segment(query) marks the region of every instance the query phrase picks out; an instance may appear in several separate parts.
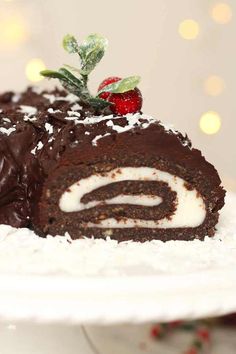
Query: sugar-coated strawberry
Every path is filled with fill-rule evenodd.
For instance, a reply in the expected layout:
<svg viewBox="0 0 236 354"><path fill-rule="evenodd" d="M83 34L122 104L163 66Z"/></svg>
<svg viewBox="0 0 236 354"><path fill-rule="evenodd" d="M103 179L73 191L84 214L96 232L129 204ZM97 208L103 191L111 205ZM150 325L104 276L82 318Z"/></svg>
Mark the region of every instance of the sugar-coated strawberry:
<svg viewBox="0 0 236 354"><path fill-rule="evenodd" d="M124 93L110 94L110 95L107 100L112 103L114 104L109 108L111 109L113 113L120 115L124 115L128 113L135 113L141 110L142 104L142 96L140 90L137 88L133 89Z"/></svg>
<svg viewBox="0 0 236 354"><path fill-rule="evenodd" d="M139 89L137 87L132 90L122 93L112 93L104 92L99 95L99 97L112 103L113 103L110 107L111 111L115 114L122 115L124 115L128 113L135 113L141 110L142 104L142 95ZM121 78L117 77L110 77L106 79L100 84L98 91L102 90L104 87L108 85L121 80Z"/></svg>

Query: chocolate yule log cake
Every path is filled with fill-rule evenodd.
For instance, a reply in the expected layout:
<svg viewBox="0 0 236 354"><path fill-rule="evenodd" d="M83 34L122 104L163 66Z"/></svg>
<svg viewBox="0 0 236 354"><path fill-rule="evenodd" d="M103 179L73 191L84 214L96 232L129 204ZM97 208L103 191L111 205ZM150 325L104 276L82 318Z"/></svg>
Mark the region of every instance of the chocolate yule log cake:
<svg viewBox="0 0 236 354"><path fill-rule="evenodd" d="M139 77L135 76L123 79L111 77L103 81L95 97L90 94L87 84L89 75L103 56L108 42L100 35L90 35L80 46L73 36L67 35L63 41L64 48L70 53L78 54L81 65L79 70L69 66L65 66L57 71L46 70L41 73L46 77L59 79L64 89L56 89L48 92L33 88L29 88L22 94L7 93L0 95L0 223L18 227L28 227L33 229L40 235L63 235L68 232L72 239L83 237L113 238L119 241L129 240L144 241L153 239L166 240L183 240L202 239L206 236L213 236L219 215L219 211L224 205L224 191L217 171L202 155L199 150L192 148L190 140L172 128L141 112L142 96L138 87Z"/></svg>

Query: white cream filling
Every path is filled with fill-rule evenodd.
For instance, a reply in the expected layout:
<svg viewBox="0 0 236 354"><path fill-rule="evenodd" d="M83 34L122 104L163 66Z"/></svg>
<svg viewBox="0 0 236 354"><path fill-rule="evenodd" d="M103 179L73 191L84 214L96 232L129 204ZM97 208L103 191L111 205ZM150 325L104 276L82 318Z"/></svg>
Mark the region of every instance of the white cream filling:
<svg viewBox="0 0 236 354"><path fill-rule="evenodd" d="M124 167L114 169L106 173L100 174L95 174L83 179L72 185L63 193L60 199L59 204L60 209L65 212L76 212L96 206L107 204L127 204L149 206L159 205L162 201L161 197L146 195L121 195L101 201L93 201L85 204L81 202L82 197L86 194L91 192L101 187L109 185L111 183L125 181L157 181L167 183L171 190L177 193L176 201L177 205L176 209L171 218L164 218L159 221L138 219L124 218L117 220L114 218L109 218L102 220L98 223L89 223L85 226L91 227L110 228L144 227L149 228L169 228L192 227L196 227L202 224L206 215L206 210L204 201L196 189L188 190L183 179L166 172L154 168L146 167Z"/></svg>
<svg viewBox="0 0 236 354"><path fill-rule="evenodd" d="M107 200L106 199L106 204L128 204L146 206L156 206L160 204L163 201L162 198L156 195L130 195L120 194L120 195Z"/></svg>

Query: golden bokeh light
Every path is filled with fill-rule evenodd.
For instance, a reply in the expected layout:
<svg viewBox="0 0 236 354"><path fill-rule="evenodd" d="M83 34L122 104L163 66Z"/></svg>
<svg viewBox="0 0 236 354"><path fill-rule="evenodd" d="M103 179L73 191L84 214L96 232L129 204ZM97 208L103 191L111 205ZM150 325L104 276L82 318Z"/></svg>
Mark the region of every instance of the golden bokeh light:
<svg viewBox="0 0 236 354"><path fill-rule="evenodd" d="M221 124L221 119L218 113L213 111L209 111L201 115L199 124L202 131L203 132L210 135L215 134L220 130Z"/></svg>
<svg viewBox="0 0 236 354"><path fill-rule="evenodd" d="M223 92L225 88L225 84L224 80L220 77L216 75L211 75L205 80L204 85L204 89L207 94L211 96L218 96Z"/></svg>
<svg viewBox="0 0 236 354"><path fill-rule="evenodd" d="M232 18L232 11L230 6L226 3L216 3L211 10L211 16L214 21L220 24L226 24L230 22Z"/></svg>
<svg viewBox="0 0 236 354"><path fill-rule="evenodd" d="M200 31L198 22L194 21L196 20L189 19L185 19L187 20L183 20L179 25L178 31L181 37L187 40L191 40L195 39L199 35L199 31Z"/></svg>
<svg viewBox="0 0 236 354"><path fill-rule="evenodd" d="M37 58L30 59L26 66L25 71L27 79L32 82L37 82L42 80L44 78L40 75L40 71L47 69L44 63L41 59Z"/></svg>
<svg viewBox="0 0 236 354"><path fill-rule="evenodd" d="M16 15L13 16L5 17L0 21L0 44L10 46L22 43L23 42L27 39L28 35L28 30L26 21L20 16Z"/></svg>

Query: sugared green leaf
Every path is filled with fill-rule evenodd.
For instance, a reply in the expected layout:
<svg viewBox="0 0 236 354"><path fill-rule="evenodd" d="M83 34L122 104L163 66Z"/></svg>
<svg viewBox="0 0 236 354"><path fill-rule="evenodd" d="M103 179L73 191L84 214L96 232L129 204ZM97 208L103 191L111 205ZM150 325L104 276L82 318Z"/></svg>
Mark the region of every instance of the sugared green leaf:
<svg viewBox="0 0 236 354"><path fill-rule="evenodd" d="M63 48L69 53L79 53L79 46L77 41L75 37L69 34L67 34L63 39L62 45L63 43Z"/></svg>
<svg viewBox="0 0 236 354"><path fill-rule="evenodd" d="M44 70L40 72L41 75L47 78L55 78L60 80L64 80L64 78L65 80L64 75L57 71L49 70Z"/></svg>
<svg viewBox="0 0 236 354"><path fill-rule="evenodd" d="M109 102L105 100L98 98L96 98L91 96L88 100L88 103L93 107L97 109L103 109L111 105L111 102Z"/></svg>
<svg viewBox="0 0 236 354"><path fill-rule="evenodd" d="M89 75L90 73L100 61L104 55L105 52L108 45L108 43L107 39L102 36L98 34L90 34L85 40L79 47L79 53L81 60L81 74L84 75Z"/></svg>
<svg viewBox="0 0 236 354"><path fill-rule="evenodd" d="M80 75L80 70L77 68L67 64L63 64L64 67Z"/></svg>
<svg viewBox="0 0 236 354"><path fill-rule="evenodd" d="M98 92L98 95L104 92L117 93L123 93L132 90L138 85L140 81L140 77L138 76L133 76L126 78L116 82L108 85Z"/></svg>
<svg viewBox="0 0 236 354"><path fill-rule="evenodd" d="M63 75L66 80L72 84L73 84L79 88L79 87L82 88L83 86L83 85L82 81L75 76L68 70L65 68L60 68L59 71L59 73Z"/></svg>
<svg viewBox="0 0 236 354"><path fill-rule="evenodd" d="M65 89L69 92L81 98L82 97L81 90L81 89L76 86L75 85L70 83L66 81L61 81L61 83L64 89Z"/></svg>
<svg viewBox="0 0 236 354"><path fill-rule="evenodd" d="M65 79L63 81L63 87L67 89L69 91L84 99L91 96L90 95L89 92L87 88L84 84L84 82L76 77L69 71L65 68L60 68L59 71L59 73L63 75Z"/></svg>
<svg viewBox="0 0 236 354"><path fill-rule="evenodd" d="M82 90L83 86L83 85L82 81L77 78L65 68L60 68L58 71L48 70L41 71L41 75L48 78L55 78L60 80L61 81L66 82L69 84L73 85Z"/></svg>
<svg viewBox="0 0 236 354"><path fill-rule="evenodd" d="M88 91L81 80L77 78L65 68L60 68L59 71L45 70L41 72L41 75L48 78L54 78L59 79L63 87L70 92L80 97L84 98L88 96L89 97L90 96Z"/></svg>

